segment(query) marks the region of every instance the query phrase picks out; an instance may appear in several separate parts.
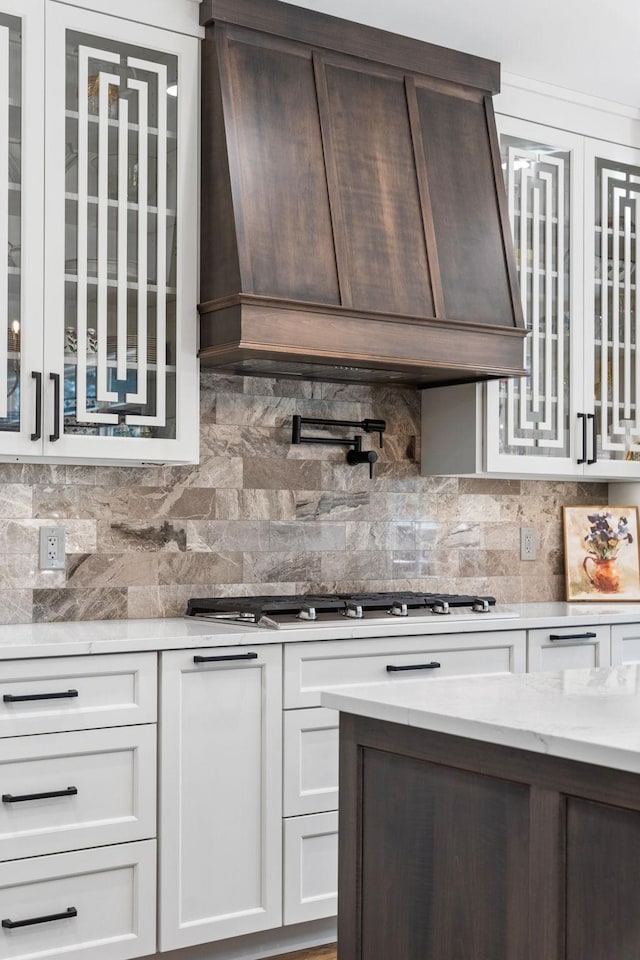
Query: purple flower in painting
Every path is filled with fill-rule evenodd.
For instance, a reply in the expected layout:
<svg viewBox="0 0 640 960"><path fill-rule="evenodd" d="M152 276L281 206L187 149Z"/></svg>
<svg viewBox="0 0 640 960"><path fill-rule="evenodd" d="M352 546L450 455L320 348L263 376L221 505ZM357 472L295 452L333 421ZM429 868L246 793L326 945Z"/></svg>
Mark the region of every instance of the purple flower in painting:
<svg viewBox="0 0 640 960"><path fill-rule="evenodd" d="M599 560L614 559L623 543L633 543L633 537L629 529L628 519L624 516L620 516L615 522L610 512L604 510L587 516L590 527L584 538L587 551Z"/></svg>

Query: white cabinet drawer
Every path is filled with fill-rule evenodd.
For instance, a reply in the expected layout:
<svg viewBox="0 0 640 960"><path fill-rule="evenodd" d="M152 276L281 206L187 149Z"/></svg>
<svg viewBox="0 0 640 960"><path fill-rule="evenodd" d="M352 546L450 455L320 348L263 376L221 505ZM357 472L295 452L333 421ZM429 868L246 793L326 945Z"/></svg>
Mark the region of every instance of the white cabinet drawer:
<svg viewBox="0 0 640 960"><path fill-rule="evenodd" d="M156 720L156 653L51 658L36 660L0 662L0 737L4 737L151 722Z"/></svg>
<svg viewBox="0 0 640 960"><path fill-rule="evenodd" d="M640 661L640 624L618 624L611 627L611 659L612 665L616 665Z"/></svg>
<svg viewBox="0 0 640 960"><path fill-rule="evenodd" d="M339 712L319 707L306 709L285 711L284 716L284 763L283 786L283 812L285 817L336 810L338 806L338 764Z"/></svg>
<svg viewBox="0 0 640 960"><path fill-rule="evenodd" d="M155 837L156 730L154 725L145 725L5 739L0 744L0 861L115 843Z"/></svg>
<svg viewBox="0 0 640 960"><path fill-rule="evenodd" d="M338 812L330 812L315 815L291 818L284 821L284 924L289 925L334 916L337 912L338 848Z"/></svg>
<svg viewBox="0 0 640 960"><path fill-rule="evenodd" d="M401 682L419 677L435 677L485 673L524 672L526 665L526 631L507 630L477 633L313 642L284 644L284 707L289 708L320 706L320 693L323 689L353 684L387 681ZM408 668L437 662L438 667L430 669L388 671L387 666Z"/></svg>
<svg viewBox="0 0 640 960"><path fill-rule="evenodd" d="M155 948L155 840L21 860L0 864L0 956L5 960L35 960L39 958L72 956L78 960L124 960L153 953ZM44 917L55 918L42 922L29 922Z"/></svg>
<svg viewBox="0 0 640 960"><path fill-rule="evenodd" d="M588 668L608 666L611 660L610 626L581 626L529 630L528 635L528 672L563 670L575 668Z"/></svg>

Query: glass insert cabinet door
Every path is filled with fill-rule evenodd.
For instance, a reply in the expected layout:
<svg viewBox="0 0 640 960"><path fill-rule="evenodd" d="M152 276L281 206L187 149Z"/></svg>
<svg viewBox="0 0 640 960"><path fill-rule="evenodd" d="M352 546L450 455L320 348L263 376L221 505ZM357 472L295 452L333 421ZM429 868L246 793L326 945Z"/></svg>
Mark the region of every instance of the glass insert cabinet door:
<svg viewBox="0 0 640 960"><path fill-rule="evenodd" d="M637 259L637 226L640 222L640 151L608 144L604 156L601 143L589 141L586 148L586 169L592 173L584 210L588 220L585 256L587 276L592 291L586 302L587 340L593 346L584 361L593 378L589 386L594 399L596 456L601 467L605 461L608 476L640 477L640 360L636 263Z"/></svg>
<svg viewBox="0 0 640 960"><path fill-rule="evenodd" d="M582 363L578 361L582 338L574 332L575 319L582 320L582 223L581 180L583 141L578 137L504 117L498 117L500 148L525 321L529 333L524 346L527 377L501 380L487 385L487 417L486 456L488 469L543 474L582 474L578 446L582 441L582 433L576 434L577 405L583 394Z"/></svg>
<svg viewBox="0 0 640 960"><path fill-rule="evenodd" d="M0 256L0 454L26 454L32 449L31 435L36 433L36 395L40 392L42 344L40 329L42 305L42 160L32 149L36 145L41 152L43 111L41 93L42 87L43 39L42 6L37 0L0 0Z"/></svg>
<svg viewBox="0 0 640 960"><path fill-rule="evenodd" d="M45 250L45 410L51 410L45 431L45 454L58 457L191 460L197 457L196 250L197 40L51 3L47 9L47 62L52 66L46 93L47 128Z"/></svg>

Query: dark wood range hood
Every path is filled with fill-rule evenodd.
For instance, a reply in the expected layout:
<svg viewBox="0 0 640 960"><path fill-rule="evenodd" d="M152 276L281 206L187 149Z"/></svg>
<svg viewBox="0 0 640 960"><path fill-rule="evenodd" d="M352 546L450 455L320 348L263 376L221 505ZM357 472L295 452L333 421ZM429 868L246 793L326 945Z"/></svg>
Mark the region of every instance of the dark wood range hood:
<svg viewBox="0 0 640 960"><path fill-rule="evenodd" d="M239 373L330 380L391 381L438 385L522 374L524 329L491 97L499 88L499 64L273 0L204 0L200 17L207 28L203 51L201 358L203 365Z"/></svg>

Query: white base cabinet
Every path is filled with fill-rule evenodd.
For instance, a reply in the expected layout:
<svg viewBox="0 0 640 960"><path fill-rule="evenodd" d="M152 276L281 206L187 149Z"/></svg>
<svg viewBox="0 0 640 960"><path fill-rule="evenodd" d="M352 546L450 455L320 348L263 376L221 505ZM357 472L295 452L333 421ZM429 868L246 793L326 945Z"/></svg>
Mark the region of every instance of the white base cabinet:
<svg viewBox="0 0 640 960"><path fill-rule="evenodd" d="M265 930L282 925L282 785L281 646L276 644L246 649L236 647L172 652L162 654L161 697L160 876L160 950L169 950Z"/></svg>
<svg viewBox="0 0 640 960"><path fill-rule="evenodd" d="M288 925L335 916L337 911L338 827L338 811L284 819L283 848L284 876L284 924Z"/></svg>
<svg viewBox="0 0 640 960"><path fill-rule="evenodd" d="M555 671L568 669L605 667L611 664L611 631L609 626L593 625L578 627L528 630L528 672Z"/></svg>
<svg viewBox="0 0 640 960"><path fill-rule="evenodd" d="M47 957L63 958L69 956L90 960L126 960L151 953L155 950L155 891L156 843L148 841L33 858L0 864L0 956L12 960L36 960Z"/></svg>

